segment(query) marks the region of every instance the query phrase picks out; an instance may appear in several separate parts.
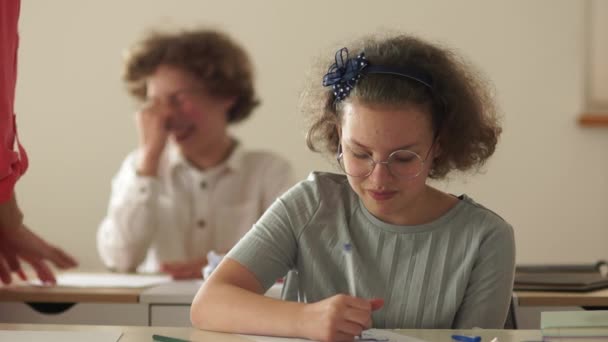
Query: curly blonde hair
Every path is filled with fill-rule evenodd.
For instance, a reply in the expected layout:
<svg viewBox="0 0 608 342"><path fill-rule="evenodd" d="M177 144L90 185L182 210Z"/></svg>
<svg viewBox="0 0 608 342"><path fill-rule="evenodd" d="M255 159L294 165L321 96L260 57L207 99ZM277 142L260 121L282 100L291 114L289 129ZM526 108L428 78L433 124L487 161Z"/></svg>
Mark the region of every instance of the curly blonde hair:
<svg viewBox="0 0 608 342"><path fill-rule="evenodd" d="M252 65L249 58L244 49L232 40L224 33L212 30L199 29L172 33L166 32L152 32L130 49L127 54L124 66L123 78L130 93L139 100L145 100L147 95L146 78L153 74L160 65L169 65L180 69L190 74L201 83L210 94L216 96L236 96L237 100L227 114L228 123L237 122L247 118L259 103L254 90L254 74Z"/></svg>
<svg viewBox="0 0 608 342"><path fill-rule="evenodd" d="M422 107L430 113L435 136L441 147L441 153L434 158L429 174L429 178L442 179L452 170L466 171L476 166L479 168L493 154L501 131L495 103L486 81L470 64L450 50L424 41L412 36L400 34L387 37L370 36L348 45L349 50L356 54L363 51L370 64L396 69L415 68L429 75L433 81L432 90L420 83L401 76L382 74L365 74L356 84L347 98L342 101L337 101L332 89L321 85L322 76L333 62L330 58L318 64L310 83L302 98L302 110L309 119L309 127L306 139L308 147L313 151L334 155L338 152L339 141L338 128L340 127L345 103L356 100L364 104L394 106L414 105Z"/></svg>

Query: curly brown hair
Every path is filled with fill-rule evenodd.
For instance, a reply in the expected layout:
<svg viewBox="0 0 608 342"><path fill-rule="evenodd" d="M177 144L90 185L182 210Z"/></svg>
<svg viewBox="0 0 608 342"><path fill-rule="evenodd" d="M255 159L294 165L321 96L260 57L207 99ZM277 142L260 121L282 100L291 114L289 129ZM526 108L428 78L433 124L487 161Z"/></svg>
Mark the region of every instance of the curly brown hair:
<svg viewBox="0 0 608 342"><path fill-rule="evenodd" d="M259 103L254 90L254 74L252 65L245 50L224 33L212 30L199 29L172 33L166 32L151 32L141 41L128 50L124 67L123 78L130 93L139 100L144 101L147 95L146 78L153 74L160 65L169 65L187 72L200 82L212 96L236 96L237 100L227 114L228 123L234 123L247 118Z"/></svg>
<svg viewBox="0 0 608 342"><path fill-rule="evenodd" d="M345 100L337 101L332 89L322 87L321 78L333 61L327 57L325 62L317 64L317 71L303 95L303 112L311 119L306 139L308 147L313 151L329 153L335 157L339 144L338 128L340 127L345 102L356 100L364 104L394 106L415 105L420 106L430 114L435 136L440 145L440 152L433 161L429 174L429 178L442 179L452 170L468 171L477 165L477 171L494 152L501 130L495 104L488 82L467 62L451 50L408 35L399 34L387 37L370 36L349 45L349 50L356 55L363 50L370 64L399 69L415 67L430 76L433 83L432 90L420 83L400 76L381 74L364 74Z"/></svg>

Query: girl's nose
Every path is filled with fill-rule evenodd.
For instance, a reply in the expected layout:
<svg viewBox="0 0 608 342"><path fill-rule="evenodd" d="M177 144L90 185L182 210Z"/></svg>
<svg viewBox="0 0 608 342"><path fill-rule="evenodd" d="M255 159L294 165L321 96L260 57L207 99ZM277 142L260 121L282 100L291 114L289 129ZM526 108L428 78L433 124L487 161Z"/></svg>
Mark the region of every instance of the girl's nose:
<svg viewBox="0 0 608 342"><path fill-rule="evenodd" d="M374 186L378 186L386 184L391 181L393 177L389 169L389 164L385 163L376 163L373 168L372 172L368 177Z"/></svg>

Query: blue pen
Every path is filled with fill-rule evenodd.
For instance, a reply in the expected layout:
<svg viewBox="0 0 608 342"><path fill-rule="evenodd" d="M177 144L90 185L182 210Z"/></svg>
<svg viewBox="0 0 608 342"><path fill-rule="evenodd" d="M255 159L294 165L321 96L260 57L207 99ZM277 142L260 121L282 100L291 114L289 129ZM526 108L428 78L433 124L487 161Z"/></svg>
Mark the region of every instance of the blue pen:
<svg viewBox="0 0 608 342"><path fill-rule="evenodd" d="M347 276L347 280L349 289L349 294L354 297L356 297L356 288L355 283L354 268L352 252L352 245L349 243L345 243L343 246L343 250L345 259ZM361 340L361 334L357 337Z"/></svg>
<svg viewBox="0 0 608 342"><path fill-rule="evenodd" d="M159 335L154 334L151 338L155 341L162 342L191 342L191 341L178 338L170 337Z"/></svg>
<svg viewBox="0 0 608 342"><path fill-rule="evenodd" d="M349 294L354 297L356 297L356 288L355 283L354 268L352 252L352 245L349 243L345 243L343 247L343 251L344 253L346 266L347 278L349 290Z"/></svg>
<svg viewBox="0 0 608 342"><path fill-rule="evenodd" d="M453 335L451 336L453 340L461 342L479 342L481 341L481 337L480 336L476 336L458 335Z"/></svg>

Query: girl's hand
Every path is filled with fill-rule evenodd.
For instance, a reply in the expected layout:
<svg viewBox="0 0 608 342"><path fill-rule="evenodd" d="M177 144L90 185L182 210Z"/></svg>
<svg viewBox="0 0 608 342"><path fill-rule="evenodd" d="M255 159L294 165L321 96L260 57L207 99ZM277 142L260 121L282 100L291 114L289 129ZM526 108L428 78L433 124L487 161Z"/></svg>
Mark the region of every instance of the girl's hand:
<svg viewBox="0 0 608 342"><path fill-rule="evenodd" d="M381 299L376 299L368 300L347 295L340 294L315 303L309 304L305 306L300 317L298 318L300 333L302 336L313 340L326 341L353 341L355 337L360 335L362 331L371 328L371 316L372 312L381 308L385 302Z"/></svg>

